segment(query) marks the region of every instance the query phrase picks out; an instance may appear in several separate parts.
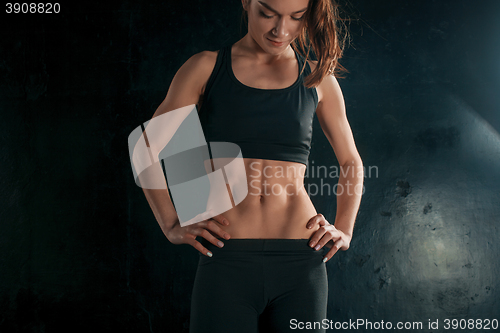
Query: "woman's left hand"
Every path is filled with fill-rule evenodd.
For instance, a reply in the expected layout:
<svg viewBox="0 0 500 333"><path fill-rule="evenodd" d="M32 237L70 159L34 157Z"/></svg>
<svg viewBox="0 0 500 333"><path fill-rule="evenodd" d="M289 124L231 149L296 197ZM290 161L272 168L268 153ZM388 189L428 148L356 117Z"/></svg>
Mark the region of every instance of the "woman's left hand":
<svg viewBox="0 0 500 333"><path fill-rule="evenodd" d="M344 251L348 249L351 241L351 237L340 230L336 228L327 221L322 214L318 214L311 218L306 225L308 229L312 228L316 223L320 226L318 230L311 236L309 244L310 246L315 248L315 250L319 250L325 245L330 249L323 259L325 263L340 249Z"/></svg>

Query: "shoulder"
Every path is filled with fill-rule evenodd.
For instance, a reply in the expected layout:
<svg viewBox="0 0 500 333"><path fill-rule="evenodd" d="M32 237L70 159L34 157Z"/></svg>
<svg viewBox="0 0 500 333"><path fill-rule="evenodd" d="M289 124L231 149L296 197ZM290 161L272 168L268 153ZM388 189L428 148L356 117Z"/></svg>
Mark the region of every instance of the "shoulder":
<svg viewBox="0 0 500 333"><path fill-rule="evenodd" d="M214 66L217 58L218 51L209 51L205 50L207 51L202 51L197 53L193 55L186 61L184 65L188 66L195 67L199 70L203 70L203 69L207 70Z"/></svg>
<svg viewBox="0 0 500 333"><path fill-rule="evenodd" d="M182 64L175 74L168 89L167 95L155 114L160 114L169 110L173 110L187 105L198 104L204 92L204 88L214 66L216 58L216 52L207 51L203 51L193 55Z"/></svg>
<svg viewBox="0 0 500 333"><path fill-rule="evenodd" d="M203 94L206 84L215 66L216 61L217 57L218 51L202 51L193 55L188 59L184 63L179 69L175 75L181 79L190 82L195 85L201 96Z"/></svg>

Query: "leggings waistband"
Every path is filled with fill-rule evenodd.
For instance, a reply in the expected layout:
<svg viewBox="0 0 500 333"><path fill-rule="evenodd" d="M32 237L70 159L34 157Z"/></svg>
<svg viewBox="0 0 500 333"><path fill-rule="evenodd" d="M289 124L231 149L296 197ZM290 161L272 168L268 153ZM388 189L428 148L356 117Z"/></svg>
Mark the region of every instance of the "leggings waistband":
<svg viewBox="0 0 500 333"><path fill-rule="evenodd" d="M221 248L214 245L202 237L199 242L210 251L237 252L255 252L259 253L264 252L288 252L301 253L322 252L320 251L316 251L308 245L310 239L228 239L230 240L220 239L225 245Z"/></svg>

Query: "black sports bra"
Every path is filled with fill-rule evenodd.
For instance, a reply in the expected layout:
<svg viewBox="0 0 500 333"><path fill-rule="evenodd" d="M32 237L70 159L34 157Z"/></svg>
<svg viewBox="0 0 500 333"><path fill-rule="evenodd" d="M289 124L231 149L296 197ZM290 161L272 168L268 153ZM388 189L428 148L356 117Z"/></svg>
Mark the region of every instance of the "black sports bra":
<svg viewBox="0 0 500 333"><path fill-rule="evenodd" d="M232 71L231 60L231 44L221 49L218 53L215 66L206 86L202 104L199 115L204 135L207 142L231 142L236 144L240 147L243 158L252 158L298 162L307 165L312 137L312 127L313 119L318 102L317 92L315 88L306 88L303 84L303 78L311 72L308 63L302 73L292 85L286 88L278 89L262 89L246 86L237 79ZM299 75L305 60L295 51L299 66Z"/></svg>

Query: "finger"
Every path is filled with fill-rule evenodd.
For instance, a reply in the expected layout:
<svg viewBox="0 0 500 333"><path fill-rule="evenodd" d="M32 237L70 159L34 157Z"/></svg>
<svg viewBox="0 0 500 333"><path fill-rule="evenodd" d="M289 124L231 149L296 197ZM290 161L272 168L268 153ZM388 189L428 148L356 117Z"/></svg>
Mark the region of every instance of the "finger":
<svg viewBox="0 0 500 333"><path fill-rule="evenodd" d="M229 225L228 219L223 216L224 215L218 214L220 215L215 215L212 217L210 218L216 220L218 222L223 225Z"/></svg>
<svg viewBox="0 0 500 333"><path fill-rule="evenodd" d="M318 214L316 215L310 219L306 225L306 226L308 229L312 228L315 224L319 224L320 226L325 225L326 225L327 221L326 220L322 214Z"/></svg>
<svg viewBox="0 0 500 333"><path fill-rule="evenodd" d="M338 242L335 242L332 247L323 258L323 262L326 262L332 258L334 254L338 251L340 247L338 243L337 245ZM340 240L339 242L341 242Z"/></svg>
<svg viewBox="0 0 500 333"><path fill-rule="evenodd" d="M219 247L223 247L223 243L218 240L215 236L206 229L205 228L201 228L195 233L199 236L202 237L214 245ZM214 224L216 223L214 222L209 222Z"/></svg>
<svg viewBox="0 0 500 333"><path fill-rule="evenodd" d="M331 234L328 231L317 243L314 247L315 250L317 251L321 250L329 241L335 242L332 238Z"/></svg>
<svg viewBox="0 0 500 333"><path fill-rule="evenodd" d="M310 229L315 224L315 220L317 217L317 215L314 216L308 220L308 222L306 224L306 228Z"/></svg>
<svg viewBox="0 0 500 333"><path fill-rule="evenodd" d="M206 228L211 231L216 235L217 235L221 238L229 239L230 237L229 233L228 233L221 228L214 220L210 219L205 222L205 228ZM219 245L217 246L222 247L218 242L220 240L218 240L209 233L208 232L210 238L210 239L207 238L200 234L200 236L202 236L208 240L215 245ZM214 238L211 238L210 236L211 236ZM202 229L205 230L206 232L206 229Z"/></svg>
<svg viewBox="0 0 500 333"><path fill-rule="evenodd" d="M331 231L327 231L324 236L320 239L314 248L316 249L314 250L319 250L326 246L329 248L328 243L331 242L332 246L335 244L336 240L333 236Z"/></svg>
<svg viewBox="0 0 500 333"><path fill-rule="evenodd" d="M217 230L221 230L215 221L212 220L204 222L204 226L200 225L199 227L192 231L192 233L195 237L198 236L202 237L214 245L220 248L224 247L224 243L213 235L209 230L214 231L217 235ZM203 254L211 257L212 253L207 249L199 242L194 239L194 241L188 242ZM228 236L230 235L222 231L222 234Z"/></svg>
<svg viewBox="0 0 500 333"><path fill-rule="evenodd" d="M327 231L325 227L326 226L321 226L312 236L309 243L309 246L315 248L318 244L318 243L326 233Z"/></svg>
<svg viewBox="0 0 500 333"><path fill-rule="evenodd" d="M209 257L212 257L213 254L207 249L199 242L194 239L191 240L187 243L192 246L202 254Z"/></svg>
<svg viewBox="0 0 500 333"><path fill-rule="evenodd" d="M325 230L325 231L322 237L318 240L316 244L314 245L313 246L315 250L319 250L325 246L330 247L328 244L330 241L333 245L333 243L337 242L342 241L342 245L343 243L342 238L339 234L339 231L332 226L328 226L323 226L317 231L321 230ZM315 235L312 236L315 237Z"/></svg>

